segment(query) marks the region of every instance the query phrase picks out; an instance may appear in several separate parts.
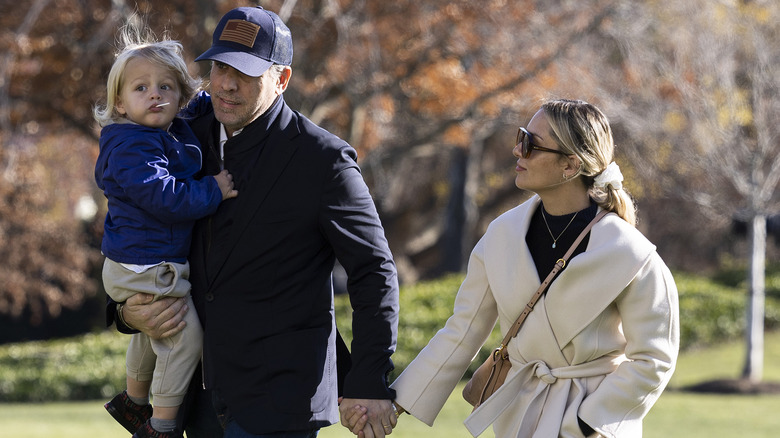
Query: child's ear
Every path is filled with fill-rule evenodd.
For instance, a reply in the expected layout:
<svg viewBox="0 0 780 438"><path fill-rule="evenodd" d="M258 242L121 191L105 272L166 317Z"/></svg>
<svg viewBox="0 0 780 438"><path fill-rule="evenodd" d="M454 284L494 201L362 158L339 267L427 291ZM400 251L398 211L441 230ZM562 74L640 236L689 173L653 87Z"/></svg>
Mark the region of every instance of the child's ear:
<svg viewBox="0 0 780 438"><path fill-rule="evenodd" d="M122 101L121 98L117 98L117 103L116 101L115 107L116 111L121 115L126 115L126 111L125 109Z"/></svg>

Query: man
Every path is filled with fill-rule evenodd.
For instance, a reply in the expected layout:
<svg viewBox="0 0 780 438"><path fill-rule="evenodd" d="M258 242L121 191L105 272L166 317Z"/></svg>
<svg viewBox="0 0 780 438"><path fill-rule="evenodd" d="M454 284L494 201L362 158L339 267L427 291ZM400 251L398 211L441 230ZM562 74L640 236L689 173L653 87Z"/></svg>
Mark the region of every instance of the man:
<svg viewBox="0 0 780 438"><path fill-rule="evenodd" d="M309 437L315 437L319 428L338 422L337 385L343 384L342 411L360 405L367 413L366 437L382 437L391 432L396 420L390 401L395 395L387 383L397 333L398 291L396 271L373 201L361 176L353 148L288 107L282 97L291 77L292 43L290 31L275 13L256 7L228 11L214 31L212 47L195 60L211 61L210 96L204 94L190 107L192 127L202 144L205 174L217 174L222 168L230 170L239 196L221 205L216 213L196 224L190 256L192 295L204 327L203 390L191 391L197 407L185 422L188 437L215 436L207 414L202 407L210 391L226 437ZM180 301L166 300L150 303L141 297L117 306L118 325L138 328L151 336L164 337L181 329L181 317L187 309ZM337 335L334 316L331 271L337 257L348 274L348 290L353 310L353 333L351 368L340 383L337 378ZM339 354L339 362L344 362L346 354Z"/></svg>

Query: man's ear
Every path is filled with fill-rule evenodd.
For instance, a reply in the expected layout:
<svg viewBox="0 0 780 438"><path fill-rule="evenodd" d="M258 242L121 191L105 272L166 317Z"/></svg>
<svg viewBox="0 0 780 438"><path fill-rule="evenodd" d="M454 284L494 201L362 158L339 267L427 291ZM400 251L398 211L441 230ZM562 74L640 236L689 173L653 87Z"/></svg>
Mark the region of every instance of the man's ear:
<svg viewBox="0 0 780 438"><path fill-rule="evenodd" d="M292 74L292 70L290 66L286 66L282 71L278 79L276 92L280 95L285 91L289 84L290 79Z"/></svg>

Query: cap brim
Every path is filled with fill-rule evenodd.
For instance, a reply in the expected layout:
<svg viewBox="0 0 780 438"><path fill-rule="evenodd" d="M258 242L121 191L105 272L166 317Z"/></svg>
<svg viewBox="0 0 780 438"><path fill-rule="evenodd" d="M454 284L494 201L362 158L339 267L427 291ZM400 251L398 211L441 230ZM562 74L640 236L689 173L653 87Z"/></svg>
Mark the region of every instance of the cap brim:
<svg viewBox="0 0 780 438"><path fill-rule="evenodd" d="M197 61L205 61L209 60L224 63L244 74L251 77L259 77L273 65L273 62L265 60L254 55L242 52L236 51L230 48L225 47L213 46L194 60Z"/></svg>

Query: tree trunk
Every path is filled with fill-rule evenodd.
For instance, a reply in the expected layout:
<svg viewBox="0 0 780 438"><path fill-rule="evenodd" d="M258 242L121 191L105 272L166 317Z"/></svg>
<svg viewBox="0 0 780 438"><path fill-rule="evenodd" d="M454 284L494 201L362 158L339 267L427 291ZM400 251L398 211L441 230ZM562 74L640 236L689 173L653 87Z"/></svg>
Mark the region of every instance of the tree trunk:
<svg viewBox="0 0 780 438"><path fill-rule="evenodd" d="M763 369L764 343L765 282L766 230L766 217L762 214L756 214L749 223L749 234L751 241L750 270L748 274L749 286L749 299L747 309L747 320L746 333L747 349L746 360L741 377L755 383L762 381Z"/></svg>
<svg viewBox="0 0 780 438"><path fill-rule="evenodd" d="M439 273L461 272L461 262L463 251L463 243L462 239L466 217L466 212L464 207L466 194L466 176L469 156L467 149L455 147L452 149L452 156L448 178L450 187L449 201L446 210L445 226L442 245L443 250L441 256Z"/></svg>
<svg viewBox="0 0 780 438"><path fill-rule="evenodd" d="M482 183L482 175L481 168L485 146L485 141L481 135L479 139L474 141L469 148L466 166L466 173L463 202L464 220L461 238L460 272L466 272L468 262L472 248L476 242L475 233L477 232L476 228L479 218L479 207L477 203L477 198L478 192Z"/></svg>
<svg viewBox="0 0 780 438"><path fill-rule="evenodd" d="M485 146L485 141L480 138L472 143L468 149L462 148L454 148L453 157L449 178L451 189L451 195L447 210L447 224L445 232L442 259L442 272L465 272L474 241L474 234L479 215L479 208L476 202L477 193L480 187L481 177L480 167Z"/></svg>

